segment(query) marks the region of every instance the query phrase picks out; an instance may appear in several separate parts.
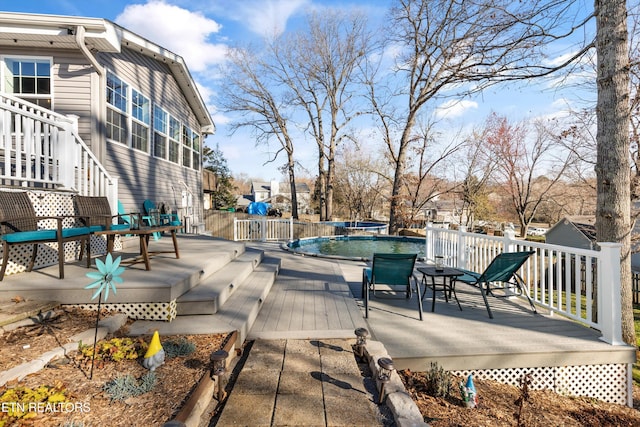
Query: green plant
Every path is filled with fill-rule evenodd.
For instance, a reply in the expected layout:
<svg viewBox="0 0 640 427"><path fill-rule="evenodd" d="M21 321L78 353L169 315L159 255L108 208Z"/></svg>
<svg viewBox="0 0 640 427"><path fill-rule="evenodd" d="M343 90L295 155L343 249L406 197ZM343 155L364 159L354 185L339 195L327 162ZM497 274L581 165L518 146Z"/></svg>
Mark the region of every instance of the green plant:
<svg viewBox="0 0 640 427"><path fill-rule="evenodd" d="M143 356L148 345L141 339L123 338L113 338L106 341L100 341L95 347L95 358L103 362L111 361L116 362L124 360L133 360ZM77 358L84 362L90 361L94 359L94 346L80 344Z"/></svg>
<svg viewBox="0 0 640 427"><path fill-rule="evenodd" d="M0 413L0 426L11 425L18 420L24 419L25 420L35 417L39 411L54 411L57 406L69 401L67 396L68 392L61 382L58 382L53 385L42 385L34 389L22 386L18 387L10 388L4 391L0 397L0 403L3 409Z"/></svg>
<svg viewBox="0 0 640 427"><path fill-rule="evenodd" d="M142 376L139 380L130 374L128 375L118 377L106 383L103 390L110 396L111 400L124 400L130 397L135 397L150 391L154 388L157 380L156 374L153 372L148 372Z"/></svg>
<svg viewBox="0 0 640 427"><path fill-rule="evenodd" d="M451 375L435 362L432 362L429 371L426 372L426 393L432 396L445 398L449 397L453 386L452 378Z"/></svg>
<svg viewBox="0 0 640 427"><path fill-rule="evenodd" d="M165 352L165 356L168 358L172 358L181 356L185 356L191 354L195 352L196 348L195 344L183 337L176 341L168 341L162 344L162 346Z"/></svg>

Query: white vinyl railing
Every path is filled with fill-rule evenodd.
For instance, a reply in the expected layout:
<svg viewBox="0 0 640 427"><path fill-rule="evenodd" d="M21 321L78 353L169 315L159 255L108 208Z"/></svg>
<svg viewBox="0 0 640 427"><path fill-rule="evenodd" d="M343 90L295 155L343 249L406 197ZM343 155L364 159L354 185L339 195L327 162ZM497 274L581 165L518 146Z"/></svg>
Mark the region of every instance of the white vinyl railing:
<svg viewBox="0 0 640 427"><path fill-rule="evenodd" d="M620 253L621 245L614 243L598 243L600 250L589 250L517 240L512 232L506 232L504 237L490 236L471 233L461 230L454 230L426 227L425 254L426 262L433 262L435 255L443 256L448 265L481 273L500 252L535 251L518 272L525 282L530 296L537 305L587 325L600 331L602 335L601 339L611 344L623 344L621 336Z"/></svg>
<svg viewBox="0 0 640 427"><path fill-rule="evenodd" d="M2 184L26 187L63 188L75 191L83 195L96 195L107 196L112 206L117 206L117 179L111 177L77 133L77 118L64 116L23 100L4 93L0 93L0 180Z"/></svg>
<svg viewBox="0 0 640 427"><path fill-rule="evenodd" d="M253 219L240 219L234 218L234 241L283 241L292 240L294 235L293 228L293 219L269 219L266 217L258 217Z"/></svg>

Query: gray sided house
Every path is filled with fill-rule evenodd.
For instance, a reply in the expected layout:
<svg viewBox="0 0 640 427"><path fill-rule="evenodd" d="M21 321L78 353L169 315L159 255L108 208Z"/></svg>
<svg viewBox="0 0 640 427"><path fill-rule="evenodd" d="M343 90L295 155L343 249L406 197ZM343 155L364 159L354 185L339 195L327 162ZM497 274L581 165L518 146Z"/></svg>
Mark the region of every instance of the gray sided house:
<svg viewBox="0 0 640 427"><path fill-rule="evenodd" d="M183 59L162 47L107 20L95 18L15 13L0 13L0 93L10 100L17 98L28 101L56 114L77 119L77 139L88 149L85 155L97 161L98 169L117 183L108 194L113 205L119 199L128 212L140 211L145 199L164 204L167 209L178 213L186 224L199 222L203 216L202 147L204 138L215 131L214 123ZM93 181L87 188L82 184L65 187L77 193L100 194ZM95 171L81 169L84 177L96 177ZM68 164L69 160L62 156L50 161ZM4 179L1 186L9 186L11 182ZM71 165L78 172L81 167ZM54 182L53 189L60 186Z"/></svg>
<svg viewBox="0 0 640 427"><path fill-rule="evenodd" d="M545 242L551 244L591 250L596 249L595 217L565 217L548 230L545 235Z"/></svg>

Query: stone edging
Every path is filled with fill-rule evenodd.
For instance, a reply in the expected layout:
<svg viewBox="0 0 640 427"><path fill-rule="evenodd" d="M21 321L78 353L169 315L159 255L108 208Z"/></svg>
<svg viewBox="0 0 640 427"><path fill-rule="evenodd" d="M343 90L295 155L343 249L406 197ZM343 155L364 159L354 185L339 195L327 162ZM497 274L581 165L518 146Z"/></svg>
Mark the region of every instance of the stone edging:
<svg viewBox="0 0 640 427"><path fill-rule="evenodd" d="M418 427L429 426L424 421L422 416L416 404L406 390L402 381L398 373L394 370L391 374L390 380L385 385L385 402L387 406L393 414L397 427ZM375 379L378 391L382 383L378 380L379 369L378 360L383 357L390 357L382 343L377 341L367 341L364 351L364 355L369 362L369 366Z"/></svg>

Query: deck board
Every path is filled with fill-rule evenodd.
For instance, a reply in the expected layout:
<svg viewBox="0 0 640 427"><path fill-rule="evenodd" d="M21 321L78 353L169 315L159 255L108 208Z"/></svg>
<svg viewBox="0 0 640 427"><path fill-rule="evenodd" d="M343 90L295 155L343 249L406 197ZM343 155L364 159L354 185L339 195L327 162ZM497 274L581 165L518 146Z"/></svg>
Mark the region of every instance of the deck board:
<svg viewBox="0 0 640 427"><path fill-rule="evenodd" d="M489 318L479 291L471 286L458 285L458 296L464 311L459 310L455 302L446 303L441 294L437 294L435 313L431 311L431 291L423 299L424 321L420 321L415 293L411 299L371 299L369 319L363 319L364 311L360 293L363 262L341 261L299 256L281 252L279 256L283 262L281 273L265 303L265 308L283 301L278 310L262 310L249 336L281 338L307 333L312 337L334 334L338 331L352 337L355 327L363 326L370 330L373 339L381 341L399 369L426 370L432 361L437 361L447 369L487 369L538 366L561 366L569 364L628 363L635 355L632 347L612 346L600 340L598 332L556 315L532 313L526 301L488 297L495 319ZM284 283L288 289L296 285L301 293L313 293L312 304L308 298L301 307L299 299L292 303L282 298ZM274 316L303 316L305 320L301 326L290 323L287 331L278 321L278 329L267 330ZM326 324L320 320L334 313L337 317ZM314 326L307 320L315 318ZM304 281L293 278L304 276Z"/></svg>

